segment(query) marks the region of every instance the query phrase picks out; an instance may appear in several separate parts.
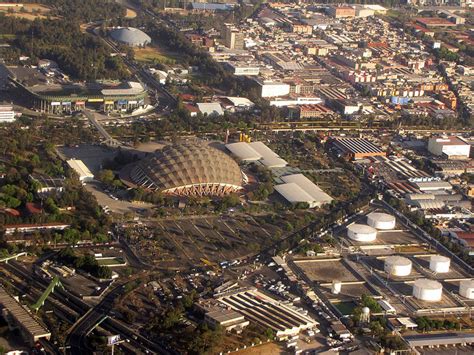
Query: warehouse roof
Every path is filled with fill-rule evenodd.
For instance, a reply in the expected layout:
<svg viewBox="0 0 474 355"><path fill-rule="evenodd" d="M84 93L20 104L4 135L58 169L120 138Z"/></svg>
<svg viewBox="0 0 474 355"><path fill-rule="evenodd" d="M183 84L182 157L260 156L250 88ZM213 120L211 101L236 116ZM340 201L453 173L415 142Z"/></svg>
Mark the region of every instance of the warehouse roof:
<svg viewBox="0 0 474 355"><path fill-rule="evenodd" d="M445 333L443 334L428 334L422 335L404 336L405 340L413 347L445 345L469 344L474 343L474 334L464 333Z"/></svg>
<svg viewBox="0 0 474 355"><path fill-rule="evenodd" d="M414 183L417 188L421 191L428 190L450 190L452 189L452 185L448 182L444 181L421 181L423 182L418 182Z"/></svg>
<svg viewBox="0 0 474 355"><path fill-rule="evenodd" d="M337 138L335 142L337 146L342 148L352 153L383 153L383 151L377 146L368 140L361 138Z"/></svg>
<svg viewBox="0 0 474 355"><path fill-rule="evenodd" d="M293 174L291 175L287 175L280 178L286 183L295 183L308 194L312 197L315 202L320 203L328 203L332 201L332 198L326 193L318 186L312 182L312 181L302 174Z"/></svg>
<svg viewBox="0 0 474 355"><path fill-rule="evenodd" d="M255 161L259 160L263 157L253 149L248 143L244 142L238 142L234 143L226 144L226 148L239 159L245 161Z"/></svg>
<svg viewBox="0 0 474 355"><path fill-rule="evenodd" d="M301 188L298 184L294 183L284 183L286 184L275 185L275 190L282 195L285 199L291 203L298 203L302 202L307 203L311 205L314 201L313 197Z"/></svg>
<svg viewBox="0 0 474 355"><path fill-rule="evenodd" d="M224 114L224 112L221 105L216 102L212 102L214 103L197 103L199 110L203 115L205 114L209 116L213 116L217 115L219 116Z"/></svg>
<svg viewBox="0 0 474 355"><path fill-rule="evenodd" d="M254 142L250 143L242 142L227 144L226 147L228 149L235 155L240 159L244 161L260 161L264 165L269 168L278 168L287 166L288 163L284 160L277 154L262 142Z"/></svg>

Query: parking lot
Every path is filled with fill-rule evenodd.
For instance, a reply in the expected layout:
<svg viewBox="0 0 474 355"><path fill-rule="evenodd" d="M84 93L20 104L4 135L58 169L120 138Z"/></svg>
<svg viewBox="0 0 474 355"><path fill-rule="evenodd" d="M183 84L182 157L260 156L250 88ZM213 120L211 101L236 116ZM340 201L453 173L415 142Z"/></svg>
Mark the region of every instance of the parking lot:
<svg viewBox="0 0 474 355"><path fill-rule="evenodd" d="M242 258L255 253L262 247L274 242L279 228L271 224L258 222L250 216L217 217L216 216L162 220L158 220L148 223L146 232L142 233L131 241L131 245L138 254L148 263L163 266L195 266L205 264L208 260L208 265Z"/></svg>

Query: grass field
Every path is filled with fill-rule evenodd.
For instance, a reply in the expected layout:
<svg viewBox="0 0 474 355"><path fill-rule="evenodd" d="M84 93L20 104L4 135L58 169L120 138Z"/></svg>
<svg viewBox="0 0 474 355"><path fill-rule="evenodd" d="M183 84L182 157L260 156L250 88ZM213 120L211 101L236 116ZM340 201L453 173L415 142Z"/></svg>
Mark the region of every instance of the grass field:
<svg viewBox="0 0 474 355"><path fill-rule="evenodd" d="M38 18L42 19L47 17L47 15L51 10L50 8L44 5L36 4L24 4L24 6L20 8L13 8L13 12L9 12L7 8L3 9L0 9L0 12L4 13L8 16L12 16L29 20L33 21L34 19Z"/></svg>
<svg viewBox="0 0 474 355"><path fill-rule="evenodd" d="M141 62L148 63L158 62L159 63L171 65L176 63L176 55L165 51L156 47L149 47L142 48L134 48L134 54L136 60Z"/></svg>

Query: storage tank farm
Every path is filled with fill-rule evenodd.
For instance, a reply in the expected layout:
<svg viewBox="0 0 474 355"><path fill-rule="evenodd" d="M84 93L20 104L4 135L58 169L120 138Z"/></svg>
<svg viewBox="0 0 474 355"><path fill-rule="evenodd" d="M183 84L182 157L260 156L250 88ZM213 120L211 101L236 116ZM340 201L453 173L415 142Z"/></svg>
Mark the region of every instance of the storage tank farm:
<svg viewBox="0 0 474 355"><path fill-rule="evenodd" d="M459 294L460 296L471 300L474 299L474 280L462 280L460 283L459 290Z"/></svg>
<svg viewBox="0 0 474 355"><path fill-rule="evenodd" d="M447 257L439 255L433 255L435 256L431 256L429 266L430 270L436 273L445 273L449 272L451 260Z"/></svg>
<svg viewBox="0 0 474 355"><path fill-rule="evenodd" d="M378 212L371 212L367 217L367 224L370 226L379 230L391 230L395 228L396 222L396 218L390 214Z"/></svg>
<svg viewBox="0 0 474 355"><path fill-rule="evenodd" d="M436 302L441 300L442 296L443 289L441 284L437 281L428 279L419 279L414 282L413 289L413 296L418 299L423 301L432 302Z"/></svg>
<svg viewBox="0 0 474 355"><path fill-rule="evenodd" d="M410 275L412 268L412 262L408 258L400 256L390 256L385 259L384 266L384 270L389 276L393 276L402 277Z"/></svg>
<svg viewBox="0 0 474 355"><path fill-rule="evenodd" d="M361 224L353 224L349 226L348 225L348 229L347 234L349 238L355 241L364 242L371 242L375 240L377 235L377 230L374 228L370 226Z"/></svg>

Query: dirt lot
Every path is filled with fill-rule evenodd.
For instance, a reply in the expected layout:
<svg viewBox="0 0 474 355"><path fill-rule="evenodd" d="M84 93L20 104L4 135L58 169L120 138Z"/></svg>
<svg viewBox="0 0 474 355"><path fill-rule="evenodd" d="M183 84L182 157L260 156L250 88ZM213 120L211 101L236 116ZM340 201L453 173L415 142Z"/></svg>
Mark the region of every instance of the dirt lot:
<svg viewBox="0 0 474 355"><path fill-rule="evenodd" d="M307 275L309 279L319 282L324 283L330 282L334 280L339 280L343 282L357 281L361 281L358 277L351 272L340 260L321 260L323 261L299 262L296 263L301 270Z"/></svg>
<svg viewBox="0 0 474 355"><path fill-rule="evenodd" d="M46 15L52 10L45 5L35 4L24 4L24 6L17 8L13 8L13 13L12 10L4 9L0 9L0 12L4 12L7 13L7 16L12 16L26 19L31 20L38 18L42 19L47 17Z"/></svg>

